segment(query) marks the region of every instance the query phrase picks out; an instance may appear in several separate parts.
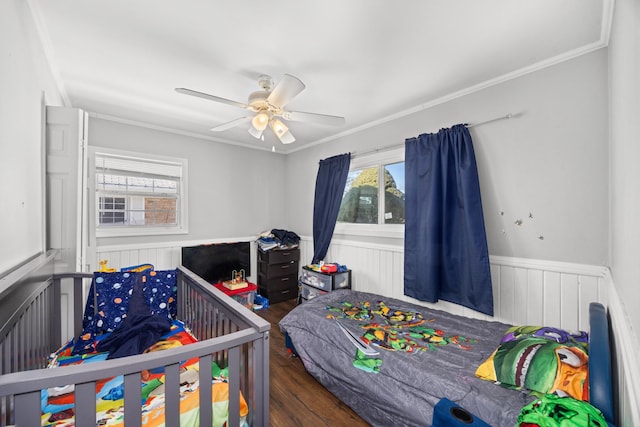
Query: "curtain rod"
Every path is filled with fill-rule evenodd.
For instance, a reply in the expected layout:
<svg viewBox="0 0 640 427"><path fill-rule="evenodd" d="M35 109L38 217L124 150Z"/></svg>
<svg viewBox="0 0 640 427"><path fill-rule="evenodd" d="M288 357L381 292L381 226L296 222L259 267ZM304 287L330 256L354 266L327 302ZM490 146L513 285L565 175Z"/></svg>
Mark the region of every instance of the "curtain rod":
<svg viewBox="0 0 640 427"><path fill-rule="evenodd" d="M367 154L375 153L392 149L397 148L404 146L404 143L401 143L369 150L360 152L351 153L351 157L361 156ZM510 119L518 116L520 114L507 113L506 115L476 123L466 124L464 125L469 128L486 124L492 122L501 120Z"/></svg>

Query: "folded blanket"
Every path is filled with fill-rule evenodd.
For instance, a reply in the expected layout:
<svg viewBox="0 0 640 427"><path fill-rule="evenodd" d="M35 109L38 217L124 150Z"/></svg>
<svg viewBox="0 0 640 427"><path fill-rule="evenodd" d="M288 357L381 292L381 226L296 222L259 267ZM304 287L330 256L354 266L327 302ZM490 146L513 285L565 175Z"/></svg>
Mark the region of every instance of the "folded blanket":
<svg viewBox="0 0 640 427"><path fill-rule="evenodd" d="M171 328L171 324L170 320L163 316L147 314L134 314L128 316L120 327L119 327L106 338L97 344L97 351L102 352L109 352L108 360L133 355L141 354L148 348L156 343L161 337L169 332Z"/></svg>

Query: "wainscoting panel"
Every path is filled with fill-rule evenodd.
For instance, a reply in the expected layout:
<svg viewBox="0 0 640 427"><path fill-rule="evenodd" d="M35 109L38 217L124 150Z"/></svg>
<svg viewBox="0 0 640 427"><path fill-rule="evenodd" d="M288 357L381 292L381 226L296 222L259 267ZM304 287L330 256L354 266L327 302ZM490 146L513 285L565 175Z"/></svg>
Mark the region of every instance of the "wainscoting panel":
<svg viewBox="0 0 640 427"><path fill-rule="evenodd" d="M345 263L352 271L352 284L354 289L380 294L444 310L469 317L515 324L549 325L572 330L588 330L588 303L595 301L608 305L608 284L604 267L492 256L490 262L494 296L494 318L445 301L434 304L418 301L403 294L403 247L395 245L385 245L356 241L334 239L325 258L327 262ZM312 240L304 237L301 241L302 265L312 258Z"/></svg>
<svg viewBox="0 0 640 427"><path fill-rule="evenodd" d="M608 307L611 320L611 330L615 347L614 356L612 362L617 373L617 384L614 383L614 393L619 409L619 419L617 425L627 427L640 426L640 335L629 327L630 322L625 307L615 290L615 286L611 286L609 294L610 303ZM634 303L626 305L630 307Z"/></svg>
<svg viewBox="0 0 640 427"><path fill-rule="evenodd" d="M589 304L595 301L607 306L612 319L612 328L616 349L614 357L617 373L617 399L620 403L620 426L640 425L638 403L640 399L640 365L638 361L640 350L637 337L631 328L623 304L619 299L607 267L494 256L490 257L491 276L493 284L495 317L491 317L448 302L426 303L405 296L403 290L403 247L350 240L334 239L325 258L326 262L336 262L347 265L352 271L352 285L354 289L379 294L470 317L516 324L546 325L572 330L589 330ZM108 260L108 267L117 268L151 262L158 269L173 269L181 263L181 246L236 241L254 241L256 238L236 238L224 240L99 247L96 256L96 260ZM300 244L302 266L311 262L313 255L312 237L302 237ZM256 246L255 241L252 245L252 271L255 275Z"/></svg>
<svg viewBox="0 0 640 427"><path fill-rule="evenodd" d="M255 283L256 273L256 248L255 237L238 237L240 238L219 239L178 242L165 242L157 244L125 245L115 245L98 247L95 255L96 265L91 265L92 272L100 269L99 262L106 259L108 268L114 268L119 271L121 268L148 263L153 264L156 270L165 270L174 269L181 264L181 253L182 247L194 246L204 244L226 243L230 242L251 241L251 270L252 274L247 278Z"/></svg>

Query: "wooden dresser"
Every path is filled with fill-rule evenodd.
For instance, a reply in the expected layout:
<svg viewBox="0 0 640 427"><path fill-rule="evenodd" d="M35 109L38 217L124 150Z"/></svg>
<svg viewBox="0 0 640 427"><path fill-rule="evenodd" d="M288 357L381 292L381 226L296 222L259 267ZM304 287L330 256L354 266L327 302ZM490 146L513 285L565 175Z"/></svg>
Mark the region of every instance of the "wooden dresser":
<svg viewBox="0 0 640 427"><path fill-rule="evenodd" d="M259 293L267 298L271 304L290 299L297 298L298 292L298 280L300 252L298 248L293 249L283 250L276 249L265 252L258 250L257 264L258 276L257 284L259 289Z"/></svg>

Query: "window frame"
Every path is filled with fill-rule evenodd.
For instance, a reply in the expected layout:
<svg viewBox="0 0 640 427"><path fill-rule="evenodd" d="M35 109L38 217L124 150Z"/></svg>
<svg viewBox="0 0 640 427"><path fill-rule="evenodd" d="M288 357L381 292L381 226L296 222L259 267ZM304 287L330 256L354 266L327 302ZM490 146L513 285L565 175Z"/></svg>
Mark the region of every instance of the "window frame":
<svg viewBox="0 0 640 427"><path fill-rule="evenodd" d="M391 224L379 223L384 220L385 204L385 197L380 197L383 186L379 185L378 210L378 224L369 224L337 222L335 227L334 234L351 235L375 237L398 238L404 238L404 224ZM377 166L379 175L378 182L384 182L383 170L382 166L405 161L404 155L405 153L404 146L389 149L376 151L375 153L353 156L350 165L350 171Z"/></svg>
<svg viewBox="0 0 640 427"><path fill-rule="evenodd" d="M91 221L90 226L96 238L140 236L188 234L188 178L188 159L178 158L99 147L90 147L89 154L89 174L88 181L90 212ZM154 163L168 163L180 168L180 176L178 180L178 194L176 206L176 225L159 226L155 225L109 225L101 228L99 221L99 205L100 196L112 197L113 196L100 193L96 187L97 173L96 157L102 154L106 156L117 156L136 161ZM127 195L123 195L127 204ZM141 175L148 174L141 171Z"/></svg>

